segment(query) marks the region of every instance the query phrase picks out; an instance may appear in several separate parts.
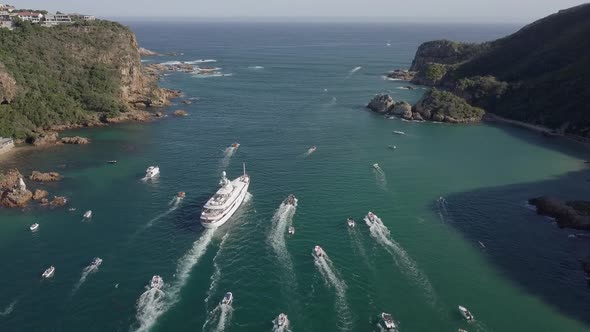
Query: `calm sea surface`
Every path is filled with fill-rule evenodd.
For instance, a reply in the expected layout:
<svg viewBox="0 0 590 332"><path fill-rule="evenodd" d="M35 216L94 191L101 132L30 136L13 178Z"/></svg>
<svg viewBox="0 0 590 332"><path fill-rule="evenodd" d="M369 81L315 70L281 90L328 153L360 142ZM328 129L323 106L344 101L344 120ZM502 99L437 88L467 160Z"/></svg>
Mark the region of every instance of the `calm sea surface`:
<svg viewBox="0 0 590 332"><path fill-rule="evenodd" d="M40 186L54 195L66 195L77 210L53 209L0 210L0 331L273 331L273 319L281 312L288 314L292 331L378 331L378 314L390 311L404 331L589 331L590 294L578 261L590 252L590 240L567 238L575 231L558 229L551 221L526 208L526 198L549 193L565 198L588 198L587 151L517 129L484 124L459 126L386 120L362 108L375 93L388 92L395 98L416 102L425 90L403 90L406 83L383 80L382 74L397 67L408 67L420 42L443 38L475 42L494 39L516 30L517 26L451 25L381 25L128 22L143 46L159 52L183 52L179 55L147 58L146 62L217 60L200 65L220 67L225 76L204 78L182 73L165 74L160 84L184 91L186 98L199 98L189 105L175 105L166 110L187 109L188 118L167 117L149 124L131 124L71 132L92 138L92 144L23 152L1 163L0 168L18 167L22 172L55 170L65 175L64 181ZM202 205L215 192L222 169L232 178L240 175L243 162L252 178L248 200L228 223L215 231L203 230L198 221ZM384 227L370 229L361 219L370 210L381 217ZM156 181L140 181L148 165L160 165L161 175ZM162 293L145 288L155 273L166 281ZM475 314L476 323L465 323L456 309L461 303ZM323 247L329 258L317 261L310 253L316 243ZM236 297L231 308L217 306L227 290ZM41 280L40 273L49 265L57 267L54 279ZM296 209L280 205L290 192L299 199ZM97 255L104 260L98 271L83 271ZM224 150L235 141L242 145L233 155ZM347 229L346 217L357 219L357 228ZM93 209L92 220L81 220L83 211ZM297 229L293 237L283 232L290 223ZM37 221L41 229L32 234L27 227ZM174 200L178 190L188 193L183 201ZM318 151L306 156L309 147L316 145ZM392 134L393 129L406 132L404 136ZM105 163L113 158L119 161L115 166ZM372 169L377 162L382 171Z"/></svg>

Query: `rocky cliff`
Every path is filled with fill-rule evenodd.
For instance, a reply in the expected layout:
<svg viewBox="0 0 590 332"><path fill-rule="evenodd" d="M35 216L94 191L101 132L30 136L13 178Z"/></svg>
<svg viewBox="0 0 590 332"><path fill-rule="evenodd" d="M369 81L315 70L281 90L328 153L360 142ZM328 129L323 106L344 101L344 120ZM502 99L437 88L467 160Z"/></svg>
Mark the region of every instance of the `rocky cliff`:
<svg viewBox="0 0 590 332"><path fill-rule="evenodd" d="M106 118L129 117L128 113L150 106L161 106L167 104L168 92L158 87L155 77L144 74L140 59L139 49L135 36L128 28L116 23L105 21L96 21L48 28L22 23L13 31L0 28L0 136L13 136L19 138L34 136L45 129L92 124Z"/></svg>
<svg viewBox="0 0 590 332"><path fill-rule="evenodd" d="M466 100L470 104L506 118L544 126L563 132L590 138L590 88L590 44L587 39L590 34L590 4L585 4L556 13L526 26L512 35L493 41L481 44L468 44L452 42L444 40L424 43L417 50L411 71L416 72L413 79L414 83L436 86Z"/></svg>

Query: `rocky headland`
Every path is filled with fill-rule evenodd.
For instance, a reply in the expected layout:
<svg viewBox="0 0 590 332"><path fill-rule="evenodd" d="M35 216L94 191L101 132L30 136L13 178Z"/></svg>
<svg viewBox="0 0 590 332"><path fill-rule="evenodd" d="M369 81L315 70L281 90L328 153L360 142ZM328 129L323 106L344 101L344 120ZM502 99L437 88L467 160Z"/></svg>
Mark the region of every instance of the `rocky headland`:
<svg viewBox="0 0 590 332"><path fill-rule="evenodd" d="M546 196L540 197L529 199L529 204L534 205L537 209L538 214L554 218L560 228L570 228L582 230L590 230L590 201L567 201L565 202L558 199Z"/></svg>
<svg viewBox="0 0 590 332"><path fill-rule="evenodd" d="M32 191L30 190L24 180L26 178L16 169L10 169L5 172L0 174L0 204L5 207L12 208L23 208L28 206L33 201L41 202L41 205L62 206L67 203L67 198L60 196L55 196L50 202L47 198L50 194L45 190L37 188ZM58 173L54 172L42 173L34 170L28 179L37 183L41 183L61 180L62 176Z"/></svg>
<svg viewBox="0 0 590 332"><path fill-rule="evenodd" d="M588 37L590 33L590 4L583 4L554 14L527 25L515 33L500 39L479 44L440 40L423 43L417 50L409 70L397 70L388 74L389 78L438 88L438 92L434 92L421 101L422 106L434 96L440 109L440 102L447 103L444 121L461 123L478 121L482 119L506 120L523 127L542 128L541 132L567 136L577 141L590 142L590 114L587 103L590 98L590 48ZM480 109L493 115L489 117L480 117ZM453 115L451 109L457 105L462 109ZM415 109L426 119L425 112ZM469 109L466 104L479 110ZM446 91L444 96L439 91Z"/></svg>

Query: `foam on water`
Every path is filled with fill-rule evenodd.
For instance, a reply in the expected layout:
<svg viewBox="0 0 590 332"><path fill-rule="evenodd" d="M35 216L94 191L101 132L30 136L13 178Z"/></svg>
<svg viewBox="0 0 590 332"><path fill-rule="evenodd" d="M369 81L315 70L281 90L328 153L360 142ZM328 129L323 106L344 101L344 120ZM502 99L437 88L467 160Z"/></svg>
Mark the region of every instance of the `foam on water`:
<svg viewBox="0 0 590 332"><path fill-rule="evenodd" d="M348 74L347 78L350 78L353 74L362 69L362 67L360 66L358 66L356 67L351 70L350 71Z"/></svg>
<svg viewBox="0 0 590 332"><path fill-rule="evenodd" d="M263 69L265 68L262 66L249 66L248 69L252 69L256 70Z"/></svg>
<svg viewBox="0 0 590 332"><path fill-rule="evenodd" d="M237 148L230 146L223 150L223 157L220 162L220 167L221 169L225 169L227 168L232 157L235 153L237 150Z"/></svg>
<svg viewBox="0 0 590 332"><path fill-rule="evenodd" d="M325 251L321 258L313 254L314 259L314 263L322 276L326 284L334 288L336 295L336 308L338 312L339 319L338 321L340 331L348 331L352 322L350 310L347 303L346 296L346 291L347 285L338 274L338 273L332 262Z"/></svg>
<svg viewBox="0 0 590 332"><path fill-rule="evenodd" d="M221 272L220 268L218 264L218 258L222 252L226 239L228 238L229 232L227 232L223 237L218 250L216 254L213 259L214 272L211 276L211 282L207 294L205 301L206 305L208 303L215 292L218 284L221 277Z"/></svg>
<svg viewBox="0 0 590 332"><path fill-rule="evenodd" d="M179 65L183 63L180 61L168 61L166 62L160 63L161 65L168 66Z"/></svg>
<svg viewBox="0 0 590 332"><path fill-rule="evenodd" d="M425 274L421 272L414 261L410 257L400 244L391 238L389 229L382 223L381 219L377 218L375 222L371 222L366 216L364 220L369 227L371 236L384 248L388 251L402 271L406 275L414 282L415 282L421 287L427 298L433 305L436 301L436 298L433 287Z"/></svg>
<svg viewBox="0 0 590 332"><path fill-rule="evenodd" d="M0 312L0 316L4 317L8 316L13 312L14 308L18 301L17 299L16 299L12 301L8 306L4 308L4 310Z"/></svg>
<svg viewBox="0 0 590 332"><path fill-rule="evenodd" d="M448 212L447 208L448 204L445 198L441 196L437 200L437 202L438 214L441 220L441 221L445 222L445 218L448 214Z"/></svg>
<svg viewBox="0 0 590 332"><path fill-rule="evenodd" d="M149 331L150 329L155 323L159 317L166 309L166 295L161 289L146 287L147 289L139 298L136 305L137 309L136 318L139 324L139 326L136 331L138 332Z"/></svg>
<svg viewBox="0 0 590 332"><path fill-rule="evenodd" d="M75 285L72 291L73 296L80 287L86 280L89 275L98 271L98 267L91 264L90 264L83 269L81 276L79 280Z"/></svg>
<svg viewBox="0 0 590 332"><path fill-rule="evenodd" d="M210 63L217 62L217 60L215 59L198 59L200 60L189 61L183 62L186 64L193 64L206 63Z"/></svg>
<svg viewBox="0 0 590 332"><path fill-rule="evenodd" d="M292 276L293 266L289 254L286 247L285 237L287 232L287 228L292 224L292 220L297 208L297 199L295 199L295 205L286 204L283 202L276 211L272 218L272 227L268 237L268 241L276 254L281 265L286 269L288 274Z"/></svg>
<svg viewBox="0 0 590 332"><path fill-rule="evenodd" d="M304 158L306 158L316 151L317 150L315 150L311 148L310 148L301 156Z"/></svg>
<svg viewBox="0 0 590 332"><path fill-rule="evenodd" d="M225 330L226 325L228 325L231 321L233 311L233 307L231 305L219 303L216 308L209 313L209 315L202 328L203 331L211 331L220 332ZM217 324L214 323L217 322Z"/></svg>

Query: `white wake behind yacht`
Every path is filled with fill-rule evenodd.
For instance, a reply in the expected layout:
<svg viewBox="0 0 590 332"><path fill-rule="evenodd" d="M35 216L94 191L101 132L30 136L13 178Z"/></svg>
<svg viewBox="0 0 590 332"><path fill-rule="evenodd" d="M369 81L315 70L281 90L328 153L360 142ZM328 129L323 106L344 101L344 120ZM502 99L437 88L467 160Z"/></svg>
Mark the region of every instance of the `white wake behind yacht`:
<svg viewBox="0 0 590 332"><path fill-rule="evenodd" d="M250 177L246 174L244 165L243 175L231 181L227 179L225 171L222 173L222 177L220 181L220 189L216 192L214 196L210 198L204 206L200 219L201 224L206 228L216 228L222 225L233 215L243 202L248 190L250 182Z"/></svg>

